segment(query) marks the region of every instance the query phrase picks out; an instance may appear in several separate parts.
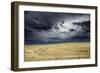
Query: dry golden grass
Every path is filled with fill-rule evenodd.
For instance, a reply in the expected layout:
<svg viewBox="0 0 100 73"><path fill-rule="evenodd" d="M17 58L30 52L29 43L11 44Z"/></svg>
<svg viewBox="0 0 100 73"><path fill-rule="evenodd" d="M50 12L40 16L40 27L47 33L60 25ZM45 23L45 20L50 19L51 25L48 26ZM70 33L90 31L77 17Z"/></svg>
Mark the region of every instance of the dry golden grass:
<svg viewBox="0 0 100 73"><path fill-rule="evenodd" d="M67 42L69 43L64 43L50 44L35 45L25 45L24 56L24 60L27 61L36 61L51 60L58 60L73 59L79 59L90 58L90 46L89 42Z"/></svg>

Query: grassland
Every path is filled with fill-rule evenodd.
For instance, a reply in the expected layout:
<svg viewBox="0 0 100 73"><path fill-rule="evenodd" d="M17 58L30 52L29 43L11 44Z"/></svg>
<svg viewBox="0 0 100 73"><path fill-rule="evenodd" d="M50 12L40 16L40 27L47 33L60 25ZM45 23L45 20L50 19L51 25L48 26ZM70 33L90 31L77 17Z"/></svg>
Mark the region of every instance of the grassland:
<svg viewBox="0 0 100 73"><path fill-rule="evenodd" d="M25 45L24 48L25 46L24 51L24 61L37 61L52 60L64 60L71 59L69 60L74 59L79 59L90 58L90 46L89 42L66 42L68 43L63 43L49 44L43 44L39 45L41 44L37 45Z"/></svg>

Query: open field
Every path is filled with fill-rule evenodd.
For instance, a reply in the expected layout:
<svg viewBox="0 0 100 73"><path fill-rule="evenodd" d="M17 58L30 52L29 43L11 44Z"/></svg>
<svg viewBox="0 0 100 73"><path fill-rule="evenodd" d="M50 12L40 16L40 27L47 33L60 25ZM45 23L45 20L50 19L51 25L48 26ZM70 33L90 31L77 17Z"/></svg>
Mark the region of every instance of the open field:
<svg viewBox="0 0 100 73"><path fill-rule="evenodd" d="M89 42L66 42L68 43L63 43L49 44L35 45L25 45L24 48L25 46L24 53L24 61L36 61L51 60L58 60L73 59L79 59L90 58L90 46Z"/></svg>

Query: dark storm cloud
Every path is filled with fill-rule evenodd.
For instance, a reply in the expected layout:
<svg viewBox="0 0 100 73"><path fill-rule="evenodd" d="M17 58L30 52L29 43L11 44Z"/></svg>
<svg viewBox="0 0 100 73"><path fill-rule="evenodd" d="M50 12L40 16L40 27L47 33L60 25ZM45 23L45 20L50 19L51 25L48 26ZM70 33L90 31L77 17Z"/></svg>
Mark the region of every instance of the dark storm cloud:
<svg viewBox="0 0 100 73"><path fill-rule="evenodd" d="M88 14L67 13L63 13L49 12L43 12L29 11L25 11L24 14L25 31L25 44L43 43L52 43L59 42L74 41L89 41L90 39L90 15Z"/></svg>

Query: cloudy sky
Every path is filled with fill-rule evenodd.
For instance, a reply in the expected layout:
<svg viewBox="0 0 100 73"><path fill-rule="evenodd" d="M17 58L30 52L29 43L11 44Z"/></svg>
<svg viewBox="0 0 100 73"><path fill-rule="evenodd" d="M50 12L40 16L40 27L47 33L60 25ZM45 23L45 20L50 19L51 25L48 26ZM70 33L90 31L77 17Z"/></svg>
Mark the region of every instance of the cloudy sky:
<svg viewBox="0 0 100 73"><path fill-rule="evenodd" d="M78 43L78 41L81 42L87 41L88 43L90 40L90 14L86 14L72 13L66 13L50 12L44 12L28 11L24 11L24 23L25 27L24 28L25 44L35 44L50 43L65 42L73 42L77 41Z"/></svg>

